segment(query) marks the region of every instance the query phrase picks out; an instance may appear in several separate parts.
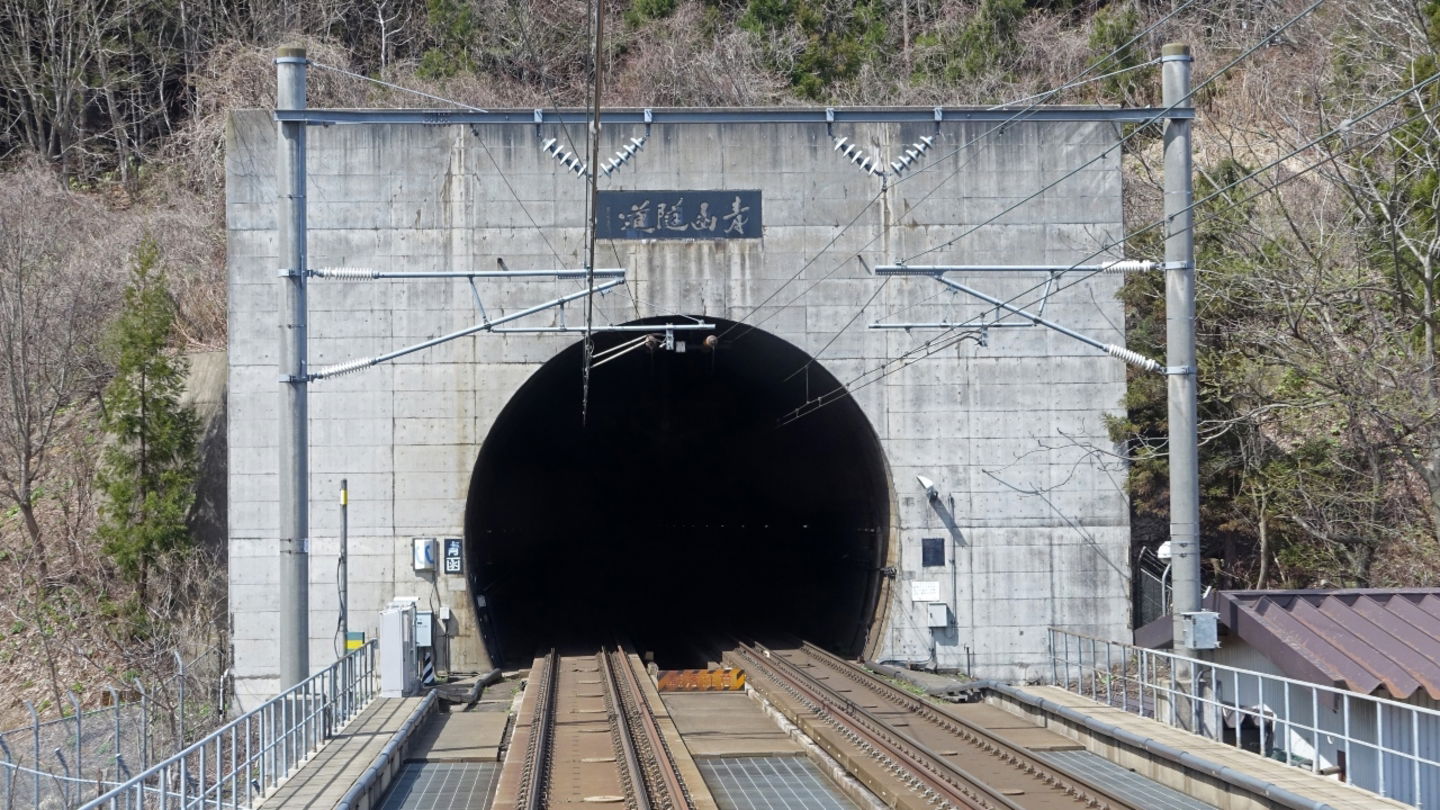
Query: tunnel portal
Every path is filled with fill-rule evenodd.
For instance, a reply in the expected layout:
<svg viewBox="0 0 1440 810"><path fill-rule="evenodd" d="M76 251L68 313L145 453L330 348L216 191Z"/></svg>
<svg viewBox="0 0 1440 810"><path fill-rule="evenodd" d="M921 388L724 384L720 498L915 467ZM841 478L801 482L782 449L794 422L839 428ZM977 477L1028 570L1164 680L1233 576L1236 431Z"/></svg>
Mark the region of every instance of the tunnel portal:
<svg viewBox="0 0 1440 810"><path fill-rule="evenodd" d="M717 326L715 347L704 345L706 333L676 332L687 351L643 348L593 370L587 416L582 423L582 346L577 342L550 360L523 385L504 408L482 445L470 484L464 524L471 575L488 647L511 665L527 663L537 648L577 633L622 633L680 666L686 641L724 631L751 635L796 634L851 655L859 653L876 608L890 521L890 490L883 452L870 424L850 395L782 427L780 418L810 397L840 385L818 362L791 376L811 359L805 352L766 332L709 317ZM597 353L637 338L637 334L609 332L594 337Z"/></svg>

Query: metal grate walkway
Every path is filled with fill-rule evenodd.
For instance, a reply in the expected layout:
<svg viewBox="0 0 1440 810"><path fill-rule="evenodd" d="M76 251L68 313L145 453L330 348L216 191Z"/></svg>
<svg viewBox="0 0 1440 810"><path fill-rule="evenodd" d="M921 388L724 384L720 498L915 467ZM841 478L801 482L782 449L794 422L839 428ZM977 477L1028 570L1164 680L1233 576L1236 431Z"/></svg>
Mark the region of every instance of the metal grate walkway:
<svg viewBox="0 0 1440 810"><path fill-rule="evenodd" d="M697 764L714 797L719 810L857 810L856 805L836 789L809 760L802 757L721 757L696 759Z"/></svg>
<svg viewBox="0 0 1440 810"><path fill-rule="evenodd" d="M1089 751L1079 750L1062 750L1058 751L1031 751L1034 755L1103 787L1138 807L1144 807L1148 810L1213 810L1214 806L1162 785Z"/></svg>
<svg viewBox="0 0 1440 810"><path fill-rule="evenodd" d="M395 779L379 810L485 810L489 808L494 795L499 771L498 762L410 762Z"/></svg>

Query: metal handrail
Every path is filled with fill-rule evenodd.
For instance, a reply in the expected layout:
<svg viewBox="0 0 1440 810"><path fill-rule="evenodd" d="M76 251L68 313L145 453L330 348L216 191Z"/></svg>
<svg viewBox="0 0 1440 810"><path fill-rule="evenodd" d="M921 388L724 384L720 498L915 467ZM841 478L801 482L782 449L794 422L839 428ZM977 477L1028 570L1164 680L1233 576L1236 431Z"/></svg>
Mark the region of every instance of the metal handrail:
<svg viewBox="0 0 1440 810"><path fill-rule="evenodd" d="M376 647L373 639L327 667L231 721L182 750L82 805L80 810L141 810L153 802L162 810L247 808L294 771L307 756L368 705L377 694Z"/></svg>
<svg viewBox="0 0 1440 810"><path fill-rule="evenodd" d="M1399 801L1426 808L1440 806L1440 711L1400 701L1079 634L1057 628L1049 628L1053 683L1068 690L1119 708L1360 787Z"/></svg>

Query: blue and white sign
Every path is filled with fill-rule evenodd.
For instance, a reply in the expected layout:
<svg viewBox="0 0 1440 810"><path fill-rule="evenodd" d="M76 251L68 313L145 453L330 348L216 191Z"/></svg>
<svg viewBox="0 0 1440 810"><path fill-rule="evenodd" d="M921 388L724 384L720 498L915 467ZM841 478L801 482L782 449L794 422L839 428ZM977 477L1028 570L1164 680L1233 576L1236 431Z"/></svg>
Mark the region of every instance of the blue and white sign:
<svg viewBox="0 0 1440 810"><path fill-rule="evenodd" d="M462 538L444 538L444 552L443 561L444 573L451 575L458 575L462 573Z"/></svg>

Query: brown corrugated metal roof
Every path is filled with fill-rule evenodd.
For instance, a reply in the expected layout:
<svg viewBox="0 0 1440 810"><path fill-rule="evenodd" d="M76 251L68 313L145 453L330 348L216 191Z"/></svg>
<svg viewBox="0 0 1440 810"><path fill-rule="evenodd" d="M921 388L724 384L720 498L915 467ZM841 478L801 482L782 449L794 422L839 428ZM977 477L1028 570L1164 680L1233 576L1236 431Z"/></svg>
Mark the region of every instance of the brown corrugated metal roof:
<svg viewBox="0 0 1440 810"><path fill-rule="evenodd" d="M1217 611L1226 630L1260 650L1289 676L1369 694L1383 691L1402 701L1421 689L1434 699L1440 699L1440 588L1386 589L1228 591L1212 594L1205 599L1207 608ZM1159 646L1169 644L1169 616L1136 630L1137 643Z"/></svg>

